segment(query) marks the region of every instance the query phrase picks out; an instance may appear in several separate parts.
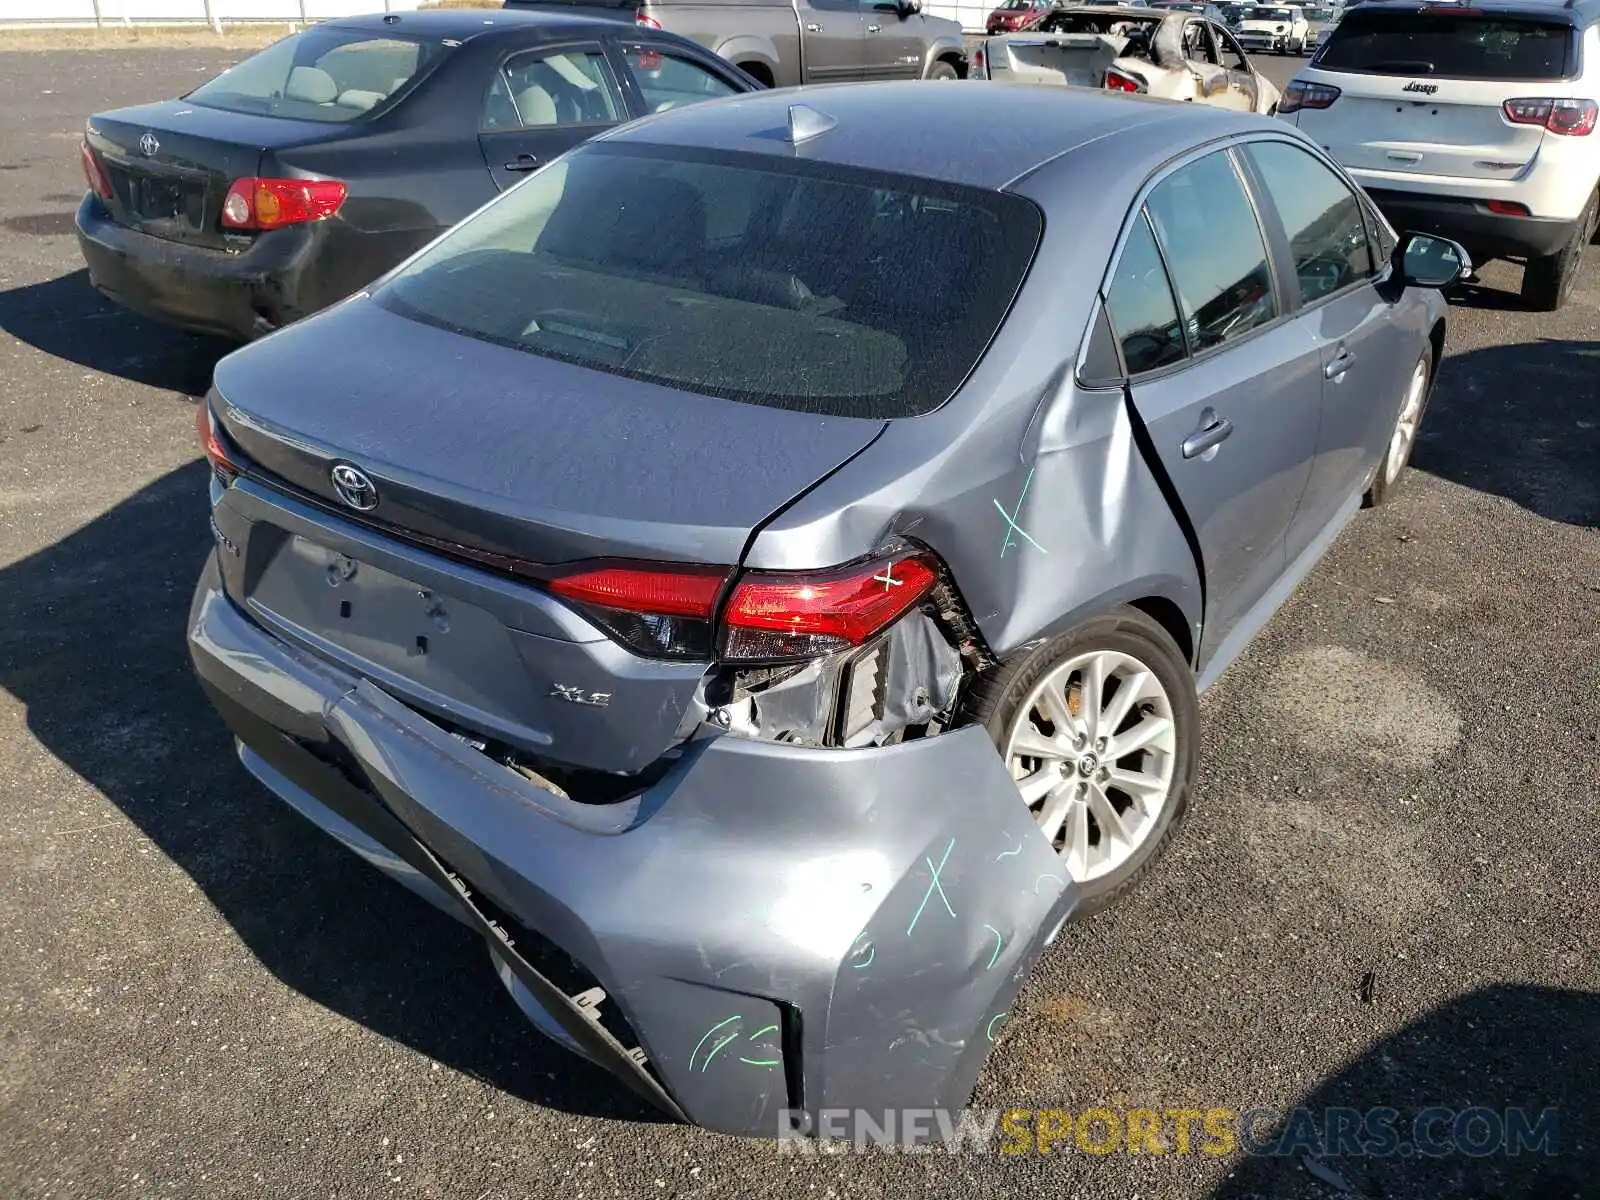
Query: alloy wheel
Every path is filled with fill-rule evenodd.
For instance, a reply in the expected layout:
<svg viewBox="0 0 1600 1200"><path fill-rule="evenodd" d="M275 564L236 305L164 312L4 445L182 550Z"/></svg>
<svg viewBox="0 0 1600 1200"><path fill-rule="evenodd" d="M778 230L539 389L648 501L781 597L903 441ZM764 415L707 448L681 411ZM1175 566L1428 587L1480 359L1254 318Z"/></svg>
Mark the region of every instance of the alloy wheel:
<svg viewBox="0 0 1600 1200"><path fill-rule="evenodd" d="M1393 432L1385 466L1385 481L1393 483L1409 458L1415 439L1426 394L1429 375L1428 360L1419 361L1413 373L1403 405Z"/></svg>
<svg viewBox="0 0 1600 1200"><path fill-rule="evenodd" d="M1020 708L1005 741L1005 759L1022 797L1075 882L1082 883L1101 878L1129 862L1149 838L1170 798L1177 762L1177 732L1171 699L1152 669L1121 651L1103 650L1076 655L1047 672Z"/></svg>

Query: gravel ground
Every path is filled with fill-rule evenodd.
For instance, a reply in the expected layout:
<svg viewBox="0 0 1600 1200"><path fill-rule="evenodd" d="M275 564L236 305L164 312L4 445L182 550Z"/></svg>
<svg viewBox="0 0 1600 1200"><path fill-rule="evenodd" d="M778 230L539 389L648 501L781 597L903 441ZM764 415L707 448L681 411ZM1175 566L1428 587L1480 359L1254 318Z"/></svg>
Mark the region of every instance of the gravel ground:
<svg viewBox="0 0 1600 1200"><path fill-rule="evenodd" d="M1205 705L1205 763L1189 827L1132 902L1068 930L1029 986L979 1086L979 1105L1284 1108L1295 1104L1561 1108L1559 1156L1305 1161L1191 1154L783 1158L773 1147L654 1122L608 1080L527 1030L469 935L340 851L248 780L190 676L181 638L190 587L208 543L191 416L218 350L110 308L88 289L69 225L81 188L75 141L88 111L170 95L225 64L218 51L146 50L0 56L0 814L0 1196L517 1197L990 1195L1131 1196L1595 1196L1600 1170L1593 1071L1600 1058L1600 878L1592 827L1600 780L1600 387L1600 263L1592 260L1570 307L1550 317L1516 311L1517 268L1497 264L1453 312L1448 355L1406 493L1389 509L1361 516ZM1268 60L1281 83L1295 63Z"/></svg>

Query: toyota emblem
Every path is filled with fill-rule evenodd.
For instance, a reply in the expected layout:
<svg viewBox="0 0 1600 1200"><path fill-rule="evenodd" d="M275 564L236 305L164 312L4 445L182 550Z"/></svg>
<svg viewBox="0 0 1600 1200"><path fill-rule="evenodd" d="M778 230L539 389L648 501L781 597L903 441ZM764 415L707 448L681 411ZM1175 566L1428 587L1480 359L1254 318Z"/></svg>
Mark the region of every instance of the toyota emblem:
<svg viewBox="0 0 1600 1200"><path fill-rule="evenodd" d="M332 484L340 500L350 508L363 512L370 511L376 507L379 499L376 487L365 473L350 464L341 463L334 466L330 473Z"/></svg>
<svg viewBox="0 0 1600 1200"><path fill-rule="evenodd" d="M138 144L143 154L147 157L152 157L160 150L160 142L152 132L146 132L139 140Z"/></svg>

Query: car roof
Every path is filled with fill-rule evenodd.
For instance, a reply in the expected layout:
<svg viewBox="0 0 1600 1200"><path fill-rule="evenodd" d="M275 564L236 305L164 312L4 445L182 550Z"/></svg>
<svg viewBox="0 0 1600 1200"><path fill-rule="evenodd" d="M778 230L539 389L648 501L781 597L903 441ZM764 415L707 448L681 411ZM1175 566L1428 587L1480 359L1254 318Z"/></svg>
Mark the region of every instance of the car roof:
<svg viewBox="0 0 1600 1200"><path fill-rule="evenodd" d="M1600 22L1600 0L1471 0L1470 4L1457 0L1352 0L1345 7L1345 13L1361 11L1419 11L1425 9L1435 12L1447 12L1454 8L1475 12L1518 13L1563 19L1574 25L1586 26Z"/></svg>
<svg viewBox="0 0 1600 1200"><path fill-rule="evenodd" d="M1218 108L1087 89L976 82L954 85L909 81L843 84L755 92L730 99L692 105L648 117L603 136L608 143L639 143L755 153L885 172L995 190L1014 183L1067 153L1114 135L1127 145L1130 171L1146 162L1160 163L1187 148L1236 132L1283 127L1278 121ZM788 141L789 109L793 104L817 111L836 123L795 146ZM1121 138L1137 127L1137 137Z"/></svg>
<svg viewBox="0 0 1600 1200"><path fill-rule="evenodd" d="M552 30L602 26L616 30L618 22L564 12L511 9L436 9L386 13L379 12L332 19L319 23L325 27L416 35L465 41L472 38L509 29L525 29L542 26Z"/></svg>

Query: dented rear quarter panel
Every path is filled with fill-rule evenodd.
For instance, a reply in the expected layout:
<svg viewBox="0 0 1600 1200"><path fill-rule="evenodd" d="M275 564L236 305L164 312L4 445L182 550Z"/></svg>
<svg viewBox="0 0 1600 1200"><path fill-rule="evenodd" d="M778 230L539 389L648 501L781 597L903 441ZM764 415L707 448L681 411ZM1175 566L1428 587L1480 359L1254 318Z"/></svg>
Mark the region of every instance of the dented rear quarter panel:
<svg viewBox="0 0 1600 1200"><path fill-rule="evenodd" d="M1001 657L1125 602L1156 596L1172 603L1184 614L1193 641L1203 612L1200 570L1179 522L1139 447L1141 429L1121 389L1084 389L1075 382L1076 366L1112 251L1143 179L1191 141L1165 152L1154 138L1143 150L1146 163L1128 163L1127 146L1104 139L1073 151L1014 185L1045 211L1045 234L1010 315L971 377L948 403L926 416L892 421L874 444L766 525L751 545L745 564L770 570L815 568L859 557L886 538L899 534L923 542L943 557L991 652ZM1114 187L1085 188L1085 178L1117 181Z"/></svg>

